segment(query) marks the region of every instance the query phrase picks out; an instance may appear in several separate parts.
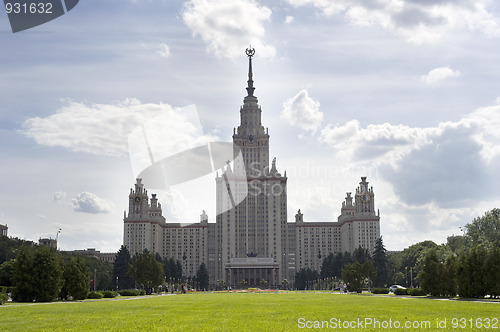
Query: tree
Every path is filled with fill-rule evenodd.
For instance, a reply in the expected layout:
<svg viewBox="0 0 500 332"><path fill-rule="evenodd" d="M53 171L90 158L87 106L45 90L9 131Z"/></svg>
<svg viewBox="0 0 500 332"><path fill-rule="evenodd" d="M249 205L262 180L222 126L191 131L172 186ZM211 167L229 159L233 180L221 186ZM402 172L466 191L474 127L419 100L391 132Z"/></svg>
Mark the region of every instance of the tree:
<svg viewBox="0 0 500 332"><path fill-rule="evenodd" d="M438 259L437 254L435 249L430 249L425 256L423 266L420 272L421 285L424 290L425 291L433 296L440 296L443 294L442 289L444 288L442 282L443 269L441 264Z"/></svg>
<svg viewBox="0 0 500 332"><path fill-rule="evenodd" d="M396 275L400 276L399 272L403 273L404 277L404 283L397 282L405 285L409 287L408 283L410 279L408 275L411 270L417 278L413 280L414 286L419 284L419 280L418 276L420 272L426 252L431 248L437 249L438 245L432 241L424 241L413 245L403 250L403 252L396 255L392 258L396 263L395 269L393 272L395 277Z"/></svg>
<svg viewBox="0 0 500 332"><path fill-rule="evenodd" d="M122 245L119 250L115 259L113 267L113 276L112 278L115 284L116 289L119 290L127 289L131 289L135 287L135 283L133 279L127 274L131 260L130 254L126 246Z"/></svg>
<svg viewBox="0 0 500 332"><path fill-rule="evenodd" d="M184 276L183 277L182 264L180 261L180 260L177 260L175 265L174 274L177 279L182 279Z"/></svg>
<svg viewBox="0 0 500 332"><path fill-rule="evenodd" d="M90 283L90 271L86 264L84 259L80 256L73 256L64 266L64 270L63 275L64 283L60 293L60 297L67 300L70 296L74 300L81 300L86 299L89 291Z"/></svg>
<svg viewBox="0 0 500 332"><path fill-rule="evenodd" d="M492 210L485 213L482 217L478 217L473 220L472 223L466 225L466 236L474 246L481 244L491 248L500 247L500 209L496 208Z"/></svg>
<svg viewBox="0 0 500 332"><path fill-rule="evenodd" d="M488 268L488 273L486 282L489 293L492 297L500 297L500 281L499 283L500 277L500 248L497 247L490 250L486 263L486 265Z"/></svg>
<svg viewBox="0 0 500 332"><path fill-rule="evenodd" d="M369 250L366 248L362 248L360 245L359 247L355 249L352 256L353 256L353 259L361 264L365 263L367 261L371 260L371 256Z"/></svg>
<svg viewBox="0 0 500 332"><path fill-rule="evenodd" d="M54 301L59 295L63 282L62 276L63 272L61 265L60 259L54 249L42 246L32 247L22 246L18 252L14 265L14 282L15 290L13 296L16 301L27 302L45 302Z"/></svg>
<svg viewBox="0 0 500 332"><path fill-rule="evenodd" d="M116 287L113 282L112 278L113 272L113 263L99 260L92 257L84 257L85 262L91 273L92 289L94 285L94 274L96 281L95 279L96 290L106 290L115 289Z"/></svg>
<svg viewBox="0 0 500 332"><path fill-rule="evenodd" d="M14 259L8 261L6 261L1 264L0 265L0 285L3 286L12 286L13 284L13 275Z"/></svg>
<svg viewBox="0 0 500 332"><path fill-rule="evenodd" d="M283 289L289 290L288 289L289 281L287 279L283 279L282 282Z"/></svg>
<svg viewBox="0 0 500 332"><path fill-rule="evenodd" d="M335 254L331 253L326 257L324 259L322 263L320 277L323 278L333 278L331 277L341 278L341 272L342 268L345 264L349 264L354 262L352 255L348 252L338 252Z"/></svg>
<svg viewBox="0 0 500 332"><path fill-rule="evenodd" d="M295 287L298 289L303 290L307 288L307 283L318 279L320 277L319 276L318 272L309 268L301 268L295 275Z"/></svg>
<svg viewBox="0 0 500 332"><path fill-rule="evenodd" d="M172 258L165 258L163 262L164 266L164 272L166 280L170 282L171 278L174 283L176 279L177 280L182 279L182 265L180 261L178 259L177 261Z"/></svg>
<svg viewBox="0 0 500 332"><path fill-rule="evenodd" d="M199 284L199 288L204 290L208 289L209 283L209 276L208 271L205 264L206 263L202 263L196 273L196 279Z"/></svg>
<svg viewBox="0 0 500 332"><path fill-rule="evenodd" d="M366 261L365 263L361 264L357 261L353 263L345 265L342 271L342 278L345 282L349 283L351 291L361 293L364 285L371 280L375 278L376 274L375 270L371 261Z"/></svg>
<svg viewBox="0 0 500 332"><path fill-rule="evenodd" d="M483 245L479 245L468 251L464 258L463 256L458 264L457 273L457 278L458 292L461 297L472 298L483 298L488 292L488 268L486 264L487 258L487 251Z"/></svg>
<svg viewBox="0 0 500 332"><path fill-rule="evenodd" d="M333 276L334 272L334 257L335 257L333 253L329 253L328 256L325 257L322 262L320 273L320 277L323 278L328 278Z"/></svg>
<svg viewBox="0 0 500 332"><path fill-rule="evenodd" d="M16 258L16 252L22 245L28 246L32 246L35 244L31 241L28 241L17 238L10 238L6 236L0 236L0 265L4 262Z"/></svg>
<svg viewBox="0 0 500 332"><path fill-rule="evenodd" d="M463 236L457 235L453 235L455 236L451 236L447 237L447 240L446 247L450 252L454 254L458 254L463 253L466 247L466 238Z"/></svg>
<svg viewBox="0 0 500 332"><path fill-rule="evenodd" d="M386 254L386 250L383 243L382 236L376 240L373 254L372 259L374 267L376 272L376 276L373 281L374 287L384 287L389 282L388 278L389 274L388 265L388 259Z"/></svg>
<svg viewBox="0 0 500 332"><path fill-rule="evenodd" d="M164 279L164 275L163 264L157 261L154 253L150 253L146 251L141 254L138 254L133 257L132 262L129 267L128 273L132 278L138 284L145 288L147 294L151 294L155 288L163 283Z"/></svg>
<svg viewBox="0 0 500 332"><path fill-rule="evenodd" d="M458 263L457 259L455 255L450 255L446 260L442 271L442 275L443 295L453 297L457 295L457 269Z"/></svg>

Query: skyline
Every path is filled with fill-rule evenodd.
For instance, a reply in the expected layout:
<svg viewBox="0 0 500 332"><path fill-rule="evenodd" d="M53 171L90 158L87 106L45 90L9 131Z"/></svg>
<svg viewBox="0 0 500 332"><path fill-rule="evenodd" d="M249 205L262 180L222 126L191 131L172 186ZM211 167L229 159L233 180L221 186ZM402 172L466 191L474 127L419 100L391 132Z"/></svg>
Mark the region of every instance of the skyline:
<svg viewBox="0 0 500 332"><path fill-rule="evenodd" d="M13 35L5 11L0 16L0 60L0 155L2 159L0 224L9 224L9 235L36 241L40 237L55 237L60 227L59 245L62 250L94 248L101 251L117 251L123 240L123 212L128 206L128 192L135 182L126 140L137 125L165 112L195 105L203 135L217 141L230 142L233 129L239 122L239 108L246 93L248 61L244 51L250 45L256 49L253 65L255 93L262 108L262 122L270 134L270 159L276 157L278 170L288 175L288 221L301 209L305 221L336 221L346 192L354 192L363 175L375 189L375 208L381 211L381 233L387 250L399 250L426 239L442 244L449 235L461 235L460 227L498 206L500 181L495 172L499 165L500 86L498 62L500 29L500 5L490 1L379 1L368 7L360 1L286 0L281 2L244 0L230 2L201 0L181 1L83 1L69 13L49 23ZM156 190L168 221L198 222L203 209L207 211L209 222L215 222L215 172L176 187L176 195ZM181 126L169 128L172 133L185 133ZM175 204L168 204L175 195Z"/></svg>

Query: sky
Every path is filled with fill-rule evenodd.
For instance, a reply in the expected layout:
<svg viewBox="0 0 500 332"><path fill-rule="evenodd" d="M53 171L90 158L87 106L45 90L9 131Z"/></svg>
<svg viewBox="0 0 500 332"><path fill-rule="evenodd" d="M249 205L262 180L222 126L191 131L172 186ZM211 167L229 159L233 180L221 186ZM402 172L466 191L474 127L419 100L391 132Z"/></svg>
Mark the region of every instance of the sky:
<svg viewBox="0 0 500 332"><path fill-rule="evenodd" d="M12 33L6 13L0 11L0 224L8 224L10 236L36 241L42 237L58 238L60 250L95 248L103 252L116 252L123 241L123 218L137 173L133 133L155 119L170 114L166 122L156 122L162 129L150 140L176 142L171 154L210 141L230 142L245 94L248 66L245 50L250 44L256 51L253 61L254 90L262 109L262 122L270 133L270 158L277 157L277 169L288 176L288 221L301 209L305 221L336 221L347 192L354 192L362 176L366 176L375 193L375 206L380 212L381 233L387 250L400 250L426 239L445 244L447 236L462 234L459 228L499 205L500 123L500 3L487 0L277 0L188 0L85 0L60 18L28 30ZM215 172L166 189L147 190L157 194L168 222L196 223L205 209L211 222L215 222ZM187 108L191 117L180 117Z"/></svg>

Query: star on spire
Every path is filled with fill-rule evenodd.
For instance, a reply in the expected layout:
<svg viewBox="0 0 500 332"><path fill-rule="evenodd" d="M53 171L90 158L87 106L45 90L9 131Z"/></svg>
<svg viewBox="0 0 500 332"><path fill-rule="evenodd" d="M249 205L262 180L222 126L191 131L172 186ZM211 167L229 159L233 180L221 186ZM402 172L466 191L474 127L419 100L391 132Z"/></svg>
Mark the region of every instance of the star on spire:
<svg viewBox="0 0 500 332"><path fill-rule="evenodd" d="M253 86L253 82L252 63L252 57L253 57L255 53L255 49L251 47L251 44L250 47L246 49L245 53L249 58L249 68L248 79L247 84L248 82L248 87L246 88L248 95L249 96L253 96L254 91L255 89Z"/></svg>

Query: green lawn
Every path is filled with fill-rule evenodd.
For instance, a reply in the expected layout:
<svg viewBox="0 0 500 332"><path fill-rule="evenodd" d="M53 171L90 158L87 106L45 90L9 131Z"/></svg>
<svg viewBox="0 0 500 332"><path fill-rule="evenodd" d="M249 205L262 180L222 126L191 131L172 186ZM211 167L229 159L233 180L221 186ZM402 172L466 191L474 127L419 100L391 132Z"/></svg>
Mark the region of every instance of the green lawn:
<svg viewBox="0 0 500 332"><path fill-rule="evenodd" d="M12 304L0 306L0 330L5 331L49 330L136 331L142 330L171 331L290 331L311 330L316 321L328 321L331 328L346 321L354 328L343 328L342 330L362 330L357 319L367 331L388 330L383 327L390 323L394 327L396 320L402 324L400 330L411 330L402 325L407 321L414 325L426 321L430 322L430 330L437 330L437 319L443 323L445 318L447 330L452 330L453 325L458 325L455 330L466 331L474 330L482 321L484 330L486 325L500 329L500 303L486 303L463 301L454 301L413 298L402 298L393 296L345 295L322 293L288 292L290 293L201 293L122 300L104 300L69 303L59 303L28 305ZM371 319L372 325L364 324ZM375 319L380 325L379 329L375 324Z"/></svg>

